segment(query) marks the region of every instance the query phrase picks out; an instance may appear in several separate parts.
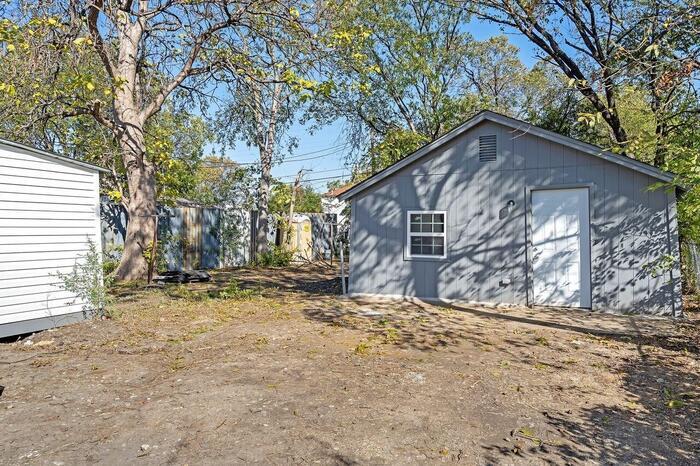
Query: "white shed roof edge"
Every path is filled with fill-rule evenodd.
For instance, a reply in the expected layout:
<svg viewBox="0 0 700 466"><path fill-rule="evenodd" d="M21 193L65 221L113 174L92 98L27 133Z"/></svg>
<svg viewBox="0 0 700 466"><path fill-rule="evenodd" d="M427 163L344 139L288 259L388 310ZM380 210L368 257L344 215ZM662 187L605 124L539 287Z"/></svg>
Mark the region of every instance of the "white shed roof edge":
<svg viewBox="0 0 700 466"><path fill-rule="evenodd" d="M630 158L626 156L607 151L600 147L577 140L533 125L529 123L490 111L484 110L444 135L420 148L413 153L358 184L337 197L342 200L347 200L416 161L441 146L457 137L482 122L486 120L509 127L523 134L532 134L547 140L561 144L639 172L666 182L673 182L675 175L639 161Z"/></svg>
<svg viewBox="0 0 700 466"><path fill-rule="evenodd" d="M0 145L3 145L18 149L27 151L37 156L49 158L75 165L95 171L99 171L107 173L109 172L107 169L91 164L53 153L20 143L4 139L0 139Z"/></svg>

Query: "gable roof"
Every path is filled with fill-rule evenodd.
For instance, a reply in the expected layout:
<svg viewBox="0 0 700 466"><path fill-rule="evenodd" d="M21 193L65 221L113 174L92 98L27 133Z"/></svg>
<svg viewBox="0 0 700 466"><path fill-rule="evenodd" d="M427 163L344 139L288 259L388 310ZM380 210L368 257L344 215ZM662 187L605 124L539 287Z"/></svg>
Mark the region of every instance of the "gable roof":
<svg viewBox="0 0 700 466"><path fill-rule="evenodd" d="M53 159L71 164L92 170L106 173L110 171L98 166L60 155L39 149L34 147L0 138L0 145L22 150L29 152L40 157Z"/></svg>
<svg viewBox="0 0 700 466"><path fill-rule="evenodd" d="M651 165L633 159L626 156L607 151L600 147L577 140L492 111L484 110L452 130L435 140L423 146L411 154L354 186L337 197L342 200L348 200L380 181L389 177L400 170L422 158L441 146L458 137L477 125L485 121L490 121L510 128L523 134L531 134L546 140L560 144L639 172L666 182L673 182L675 174L661 170Z"/></svg>
<svg viewBox="0 0 700 466"><path fill-rule="evenodd" d="M344 185L333 189L323 194L323 197L332 198L338 197L347 191L355 186L353 183L348 183Z"/></svg>

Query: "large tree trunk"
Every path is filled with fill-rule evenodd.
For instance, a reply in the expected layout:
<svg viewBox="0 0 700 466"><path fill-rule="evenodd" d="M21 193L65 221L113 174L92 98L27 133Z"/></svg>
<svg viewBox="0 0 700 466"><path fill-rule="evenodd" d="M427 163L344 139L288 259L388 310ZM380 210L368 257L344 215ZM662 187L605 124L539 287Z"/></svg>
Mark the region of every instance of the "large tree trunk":
<svg viewBox="0 0 700 466"><path fill-rule="evenodd" d="M256 254L264 254L270 250L270 246L267 240L267 236L270 231L270 221L269 217L270 201L270 184L272 181L272 152L266 149L265 145L259 142L260 152L260 180L258 184L258 229L255 243L256 247L255 250Z"/></svg>
<svg viewBox="0 0 700 466"><path fill-rule="evenodd" d="M263 109L263 95L259 86L254 84L251 89L255 105L256 144L259 150L261 167L261 175L258 190L258 225L256 247L256 254L264 254L270 251L268 242L269 222L269 207L272 161L276 143L276 132L279 104L279 98L282 91L282 83L275 83L270 96L269 109L269 117L265 117L266 113Z"/></svg>
<svg viewBox="0 0 700 466"><path fill-rule="evenodd" d="M256 245L256 254L264 254L269 252L268 236L269 230L269 202L271 178L271 156L261 155L261 175L258 187L258 200L257 204L258 214Z"/></svg>
<svg viewBox="0 0 700 466"><path fill-rule="evenodd" d="M130 199L128 207L128 217L124 249L120 263L115 273L118 280L133 280L142 279L147 276L149 265L145 254L152 244L154 235L156 208L154 170L150 167L130 169L128 174Z"/></svg>
<svg viewBox="0 0 700 466"><path fill-rule="evenodd" d="M139 123L128 124L126 130L119 140L127 176L129 196L127 213L128 215L126 236L124 240L124 249L120 263L115 272L116 278L120 280L134 280L146 278L149 265L145 254L153 243L156 215L157 214L155 168L145 159L145 143Z"/></svg>

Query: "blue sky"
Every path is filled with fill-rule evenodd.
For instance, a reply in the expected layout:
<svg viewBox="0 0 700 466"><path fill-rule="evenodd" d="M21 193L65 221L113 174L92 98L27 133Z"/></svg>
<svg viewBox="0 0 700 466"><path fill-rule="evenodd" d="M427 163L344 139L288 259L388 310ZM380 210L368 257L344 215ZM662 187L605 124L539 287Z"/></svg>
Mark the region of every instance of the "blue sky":
<svg viewBox="0 0 700 466"><path fill-rule="evenodd" d="M288 158L282 163L275 166L272 171L274 177L290 182L294 179L295 174L302 169L307 171L304 177L306 184L310 185L320 192L325 192L327 182L332 180L328 177L349 176L350 172L345 160L347 153L343 146L344 141L342 136L343 122L339 121L311 134L305 126L297 124L290 129L290 135L297 138L299 142L298 147L291 153L284 156L299 159L298 162ZM484 40L495 35L506 34L512 44L520 48L520 60L527 66L532 66L536 61L535 47L524 37L520 34L502 30L498 27L488 23L476 20L472 20L466 28L476 40ZM234 148L226 150L223 154L240 163L249 163L258 161L258 151L242 142ZM212 146L207 149L220 155L221 149L216 146Z"/></svg>

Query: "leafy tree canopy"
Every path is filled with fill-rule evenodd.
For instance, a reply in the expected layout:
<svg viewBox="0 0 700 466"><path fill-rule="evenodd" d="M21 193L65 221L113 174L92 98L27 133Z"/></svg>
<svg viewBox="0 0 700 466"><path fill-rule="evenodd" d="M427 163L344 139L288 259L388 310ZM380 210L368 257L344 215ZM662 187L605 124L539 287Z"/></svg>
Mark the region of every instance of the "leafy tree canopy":
<svg viewBox="0 0 700 466"><path fill-rule="evenodd" d="M318 213L322 211L321 199L321 195L313 190L313 188L306 186L302 186L296 191L294 206L294 211L304 213ZM270 201L270 211L281 216L288 216L292 191L292 186L288 183L274 182L272 189L272 193Z"/></svg>

